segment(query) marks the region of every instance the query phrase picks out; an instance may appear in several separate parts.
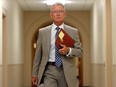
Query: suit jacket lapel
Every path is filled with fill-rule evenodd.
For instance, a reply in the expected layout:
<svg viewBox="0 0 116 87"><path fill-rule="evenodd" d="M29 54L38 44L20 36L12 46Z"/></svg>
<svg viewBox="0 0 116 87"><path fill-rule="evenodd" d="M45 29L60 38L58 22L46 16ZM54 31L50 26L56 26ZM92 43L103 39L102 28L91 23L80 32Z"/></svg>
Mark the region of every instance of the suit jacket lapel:
<svg viewBox="0 0 116 87"><path fill-rule="evenodd" d="M47 41L46 39L47 43L46 41L47 44L46 49L47 47L47 51L48 55L50 51L51 39L51 32L52 26L51 26L47 29L46 34Z"/></svg>

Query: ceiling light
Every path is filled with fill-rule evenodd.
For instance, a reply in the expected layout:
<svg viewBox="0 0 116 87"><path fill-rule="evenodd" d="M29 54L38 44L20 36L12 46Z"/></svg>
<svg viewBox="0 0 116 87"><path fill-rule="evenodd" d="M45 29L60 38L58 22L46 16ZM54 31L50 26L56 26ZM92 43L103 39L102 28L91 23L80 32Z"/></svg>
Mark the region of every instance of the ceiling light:
<svg viewBox="0 0 116 87"><path fill-rule="evenodd" d="M59 2L57 3L62 3L64 5L67 3L71 3L71 1L61 0L46 0L41 2L48 4L46 5L54 5L52 4Z"/></svg>

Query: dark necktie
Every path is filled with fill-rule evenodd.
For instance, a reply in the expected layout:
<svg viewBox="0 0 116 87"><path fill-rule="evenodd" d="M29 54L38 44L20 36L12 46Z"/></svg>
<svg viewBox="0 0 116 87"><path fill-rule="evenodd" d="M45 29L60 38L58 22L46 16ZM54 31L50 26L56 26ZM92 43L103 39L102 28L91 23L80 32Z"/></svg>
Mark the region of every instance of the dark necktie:
<svg viewBox="0 0 116 87"><path fill-rule="evenodd" d="M59 53L59 48L58 50L57 46L55 46L55 65L58 67L60 67L62 63L62 61L61 57ZM57 31L55 36L57 37L58 35L59 29L61 28L57 27L56 29Z"/></svg>

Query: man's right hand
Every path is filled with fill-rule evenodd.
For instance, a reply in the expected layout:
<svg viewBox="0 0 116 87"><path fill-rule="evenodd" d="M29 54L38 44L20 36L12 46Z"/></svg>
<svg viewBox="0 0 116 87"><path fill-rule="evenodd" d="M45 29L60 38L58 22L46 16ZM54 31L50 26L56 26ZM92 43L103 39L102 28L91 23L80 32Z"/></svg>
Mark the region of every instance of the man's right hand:
<svg viewBox="0 0 116 87"><path fill-rule="evenodd" d="M38 77L32 77L32 81L33 85L37 85L38 83Z"/></svg>

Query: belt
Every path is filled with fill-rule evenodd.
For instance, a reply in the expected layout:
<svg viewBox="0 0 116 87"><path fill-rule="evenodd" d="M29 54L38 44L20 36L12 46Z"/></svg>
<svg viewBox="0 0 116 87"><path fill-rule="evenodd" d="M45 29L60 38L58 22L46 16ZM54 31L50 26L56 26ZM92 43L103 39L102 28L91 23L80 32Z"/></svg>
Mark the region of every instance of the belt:
<svg viewBox="0 0 116 87"><path fill-rule="evenodd" d="M48 62L47 65L57 66L55 64L55 62ZM60 69L62 66L61 64Z"/></svg>
<svg viewBox="0 0 116 87"><path fill-rule="evenodd" d="M55 62L49 62L46 64L55 66Z"/></svg>

